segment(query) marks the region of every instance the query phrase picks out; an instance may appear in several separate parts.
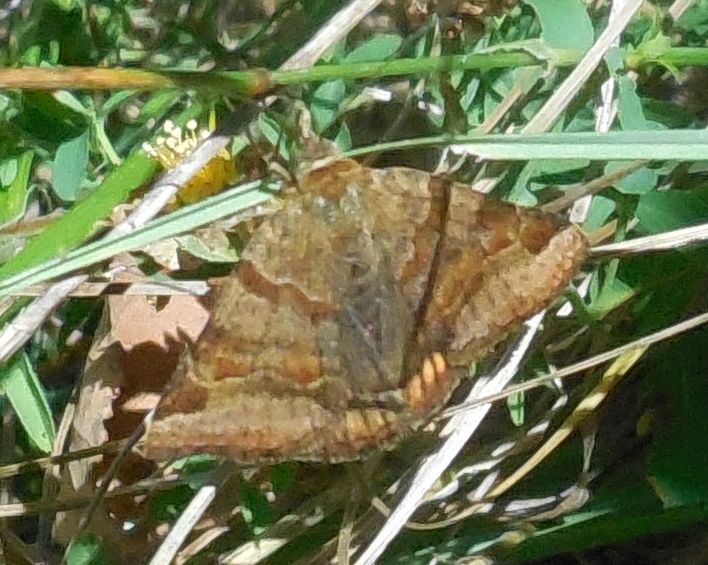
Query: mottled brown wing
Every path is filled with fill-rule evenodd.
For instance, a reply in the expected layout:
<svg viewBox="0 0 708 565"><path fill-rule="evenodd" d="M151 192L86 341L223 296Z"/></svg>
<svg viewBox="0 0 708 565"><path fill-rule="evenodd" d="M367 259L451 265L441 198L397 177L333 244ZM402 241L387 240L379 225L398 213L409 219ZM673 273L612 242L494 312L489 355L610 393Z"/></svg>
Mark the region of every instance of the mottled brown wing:
<svg viewBox="0 0 708 565"><path fill-rule="evenodd" d="M560 293L585 257L585 239L578 230L542 213L494 202L460 184L448 183L418 171L397 168L378 170L365 168L352 161L342 161L310 172L301 183L300 194L260 225L243 253L242 261L216 297L212 321L198 344L183 356L169 391L161 403L146 440L147 456L161 458L204 452L221 454L247 464L291 459L338 461L356 458L368 450L389 447L415 429L445 403L468 364L480 358L514 328Z"/></svg>

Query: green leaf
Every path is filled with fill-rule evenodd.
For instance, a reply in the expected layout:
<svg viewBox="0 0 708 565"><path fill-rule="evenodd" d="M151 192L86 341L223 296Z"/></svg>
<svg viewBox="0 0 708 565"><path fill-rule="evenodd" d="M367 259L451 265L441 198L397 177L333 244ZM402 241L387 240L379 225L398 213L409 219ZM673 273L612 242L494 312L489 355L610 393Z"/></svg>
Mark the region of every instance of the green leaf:
<svg viewBox="0 0 708 565"><path fill-rule="evenodd" d="M692 3L691 7L685 11L674 25L680 29L693 32L701 36L705 36L708 31L708 2L705 0L699 0Z"/></svg>
<svg viewBox="0 0 708 565"><path fill-rule="evenodd" d="M351 149L352 145L351 133L346 123L342 123L341 127L340 127L336 137L335 137L334 141L341 151L345 151Z"/></svg>
<svg viewBox="0 0 708 565"><path fill-rule="evenodd" d="M656 187L659 180L659 176L656 171L647 167L643 167L635 171L614 183L614 187L620 192L626 194L645 194L653 191ZM625 167L625 163L617 161L609 161L604 168L604 174L609 174L618 169Z"/></svg>
<svg viewBox="0 0 708 565"><path fill-rule="evenodd" d="M244 482L240 486L240 498L242 505L241 511L244 520L248 526L257 532L263 527L272 524L275 520L275 513L273 508L266 498L264 494L250 482Z"/></svg>
<svg viewBox="0 0 708 565"><path fill-rule="evenodd" d="M0 185L4 187L8 186L15 180L18 170L18 162L17 158L12 157L5 160L0 164Z"/></svg>
<svg viewBox="0 0 708 565"><path fill-rule="evenodd" d="M150 119L161 120L179 98L178 94L171 90L165 90L156 92L148 97L142 109L138 119L141 124Z"/></svg>
<svg viewBox="0 0 708 565"><path fill-rule="evenodd" d="M651 127L648 122L644 114L641 101L636 91L636 82L628 77L623 76L618 78L618 115L619 121L623 130L636 130L647 129Z"/></svg>
<svg viewBox="0 0 708 565"><path fill-rule="evenodd" d="M641 100L636 91L636 81L626 76L622 76L618 79L618 118L623 130L647 130L658 129L660 125L646 120ZM617 190L625 194L643 194L653 191L658 183L659 177L655 170L644 167L617 181L614 185ZM622 162L616 161L609 161L605 168L605 174L610 173L624 166Z"/></svg>
<svg viewBox="0 0 708 565"><path fill-rule="evenodd" d="M591 232L602 227L616 209L616 201L601 195L597 195L593 197L587 218L583 225L583 229L587 232Z"/></svg>
<svg viewBox="0 0 708 565"><path fill-rule="evenodd" d="M83 116L88 119L93 119L93 113L85 107L81 101L76 96L70 92L65 90L61 90L53 93L53 98L76 113Z"/></svg>
<svg viewBox="0 0 708 565"><path fill-rule="evenodd" d="M57 151L53 166L53 180L52 185L55 193L64 201L73 202L77 197L86 174L86 168L88 163L89 143L89 133L86 129L82 134L62 144Z"/></svg>
<svg viewBox="0 0 708 565"><path fill-rule="evenodd" d="M26 151L16 161L16 173L10 185L5 189L0 191L0 224L4 224L10 221L18 219L24 212L29 192L28 188L32 163L34 155L34 151Z"/></svg>
<svg viewBox="0 0 708 565"><path fill-rule="evenodd" d="M273 146L277 148L279 155L286 161L290 161L290 152L288 148L288 139L283 129L276 119L264 112L259 114L257 119L259 127L264 136Z"/></svg>
<svg viewBox="0 0 708 565"><path fill-rule="evenodd" d="M88 124L85 114L78 112L72 107L59 101L51 93L38 91L27 91L21 93L23 104L23 111L18 116L17 124L32 136L53 143L60 144L83 133L86 129Z"/></svg>
<svg viewBox="0 0 708 565"><path fill-rule="evenodd" d="M64 11L70 11L74 8L75 0L53 0L53 3L59 8Z"/></svg>
<svg viewBox="0 0 708 565"><path fill-rule="evenodd" d="M522 426L526 420L526 412L525 407L526 397L524 392L520 392L509 395L506 400L510 418L513 424L518 427Z"/></svg>
<svg viewBox="0 0 708 565"><path fill-rule="evenodd" d="M594 33L593 26L584 3L580 0L525 0L535 11L543 28L542 37L545 42L554 48L563 49L574 49L585 51L594 43Z"/></svg>
<svg viewBox="0 0 708 565"><path fill-rule="evenodd" d="M282 494L287 493L296 483L298 465L291 462L286 462L273 466L270 470L270 479L275 493Z"/></svg>
<svg viewBox="0 0 708 565"><path fill-rule="evenodd" d="M655 192L641 196L635 214L642 229L649 233L659 233L700 223L708 217L708 189L688 191L671 191Z"/></svg>
<svg viewBox="0 0 708 565"><path fill-rule="evenodd" d="M616 78L619 71L624 68L625 54L623 49L619 47L611 47L605 56L605 60L609 73Z"/></svg>
<svg viewBox="0 0 708 565"><path fill-rule="evenodd" d="M235 263L238 259L238 254L234 248L221 245L216 245L211 247L207 246L203 240L191 234L175 238L178 245L185 251L196 257L208 262L217 263Z"/></svg>
<svg viewBox="0 0 708 565"><path fill-rule="evenodd" d="M314 128L317 133L322 133L335 121L339 113L341 103L344 99L346 91L346 86L343 80L326 81L319 85L315 90L312 97L311 111L312 115Z"/></svg>
<svg viewBox="0 0 708 565"><path fill-rule="evenodd" d="M598 276L593 277L590 287L590 303L587 309L589 314L596 319L602 319L611 311L631 298L634 294L634 289L619 278L617 274L619 263L618 259L613 259L599 269Z"/></svg>
<svg viewBox="0 0 708 565"><path fill-rule="evenodd" d="M25 353L20 351L4 367L0 368L0 386L13 407L23 428L34 445L44 453L48 453L52 450L55 434L54 422L44 390Z"/></svg>
<svg viewBox="0 0 708 565"><path fill-rule="evenodd" d="M101 542L94 534L86 534L71 543L65 554L65 562L69 565L97 565L107 563Z"/></svg>
<svg viewBox="0 0 708 565"><path fill-rule="evenodd" d="M379 34L372 37L356 47L345 56L343 60L344 63L356 63L378 61L386 60L394 56L401 46L402 40L400 36L393 34Z"/></svg>

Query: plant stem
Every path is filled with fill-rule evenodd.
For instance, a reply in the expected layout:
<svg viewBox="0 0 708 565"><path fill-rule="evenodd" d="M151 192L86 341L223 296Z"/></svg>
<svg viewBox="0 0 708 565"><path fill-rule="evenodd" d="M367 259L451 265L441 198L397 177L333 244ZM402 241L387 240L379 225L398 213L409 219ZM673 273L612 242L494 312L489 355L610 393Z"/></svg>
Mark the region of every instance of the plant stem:
<svg viewBox="0 0 708 565"><path fill-rule="evenodd" d="M47 68L18 68L0 69L0 88L13 88L31 90L81 89L97 90L120 89L155 90L174 88L252 97L263 94L278 86L292 85L338 79L346 80L388 77L457 70L487 70L495 68L514 68L538 65L553 65L557 67L567 67L577 64L583 54L577 51L545 49L543 55L537 55L528 50L518 48L514 50L500 49L484 53L436 57L399 59L389 61L320 65L306 69L268 72L265 68L242 71L216 71L151 70L119 68L71 67ZM708 67L708 48L676 47L665 50L656 60L650 60L633 53L627 57L628 66L633 68L657 62L675 67L695 65Z"/></svg>
<svg viewBox="0 0 708 565"><path fill-rule="evenodd" d="M150 70L119 68L78 67L42 68L27 67L0 69L0 88L13 88L31 90L82 89L93 90L123 89L152 91L171 88L190 89L206 92L218 92L254 96L267 91L272 88L267 71L260 69L245 71L228 72L212 71L208 72L172 70Z"/></svg>
<svg viewBox="0 0 708 565"><path fill-rule="evenodd" d="M657 57L652 59L646 58L636 61L637 66L643 66L654 63L660 63L670 67L699 66L708 66L708 49L697 47L675 47L667 50Z"/></svg>
<svg viewBox="0 0 708 565"><path fill-rule="evenodd" d="M277 85L286 85L340 79L348 80L364 78L372 78L457 70L487 70L495 68L511 68L539 65L549 63L525 50L507 51L493 51L495 52L462 55L419 58L410 58L379 62L350 63L341 65L323 65L305 69L289 71L276 71L271 74L271 80ZM552 63L560 67L570 66L578 62L582 56L582 52L567 50L548 50L553 59Z"/></svg>

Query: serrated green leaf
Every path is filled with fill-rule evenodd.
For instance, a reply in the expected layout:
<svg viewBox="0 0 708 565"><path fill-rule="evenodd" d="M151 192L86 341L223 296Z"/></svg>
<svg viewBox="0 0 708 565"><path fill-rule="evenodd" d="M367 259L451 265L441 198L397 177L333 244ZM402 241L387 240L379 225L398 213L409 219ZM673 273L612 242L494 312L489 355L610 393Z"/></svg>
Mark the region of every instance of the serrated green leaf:
<svg viewBox="0 0 708 565"><path fill-rule="evenodd" d="M45 454L51 452L55 436L55 429L52 414L43 387L24 351L17 354L0 369L0 387L12 405L23 428L34 445Z"/></svg>
<svg viewBox="0 0 708 565"><path fill-rule="evenodd" d="M81 185L86 175L86 168L88 163L89 141L89 133L86 129L82 134L62 144L57 151L53 166L52 186L55 193L64 201L71 202L75 201L80 191Z"/></svg>

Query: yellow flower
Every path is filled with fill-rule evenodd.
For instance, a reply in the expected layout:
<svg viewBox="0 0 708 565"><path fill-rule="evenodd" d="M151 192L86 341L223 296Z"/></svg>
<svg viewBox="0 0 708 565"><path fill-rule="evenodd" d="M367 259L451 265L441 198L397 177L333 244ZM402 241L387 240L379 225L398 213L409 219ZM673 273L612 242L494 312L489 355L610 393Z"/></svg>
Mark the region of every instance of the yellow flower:
<svg viewBox="0 0 708 565"><path fill-rule="evenodd" d="M210 132L206 129L199 129L196 120L189 120L184 130L167 119L162 127L167 137L158 136L154 146L146 141L141 148L151 157L158 160L165 169L174 168L183 159L194 151L201 140L209 136ZM195 202L219 192L234 181L237 173L235 164L229 152L224 148L182 188L178 191L176 204L181 205Z"/></svg>

